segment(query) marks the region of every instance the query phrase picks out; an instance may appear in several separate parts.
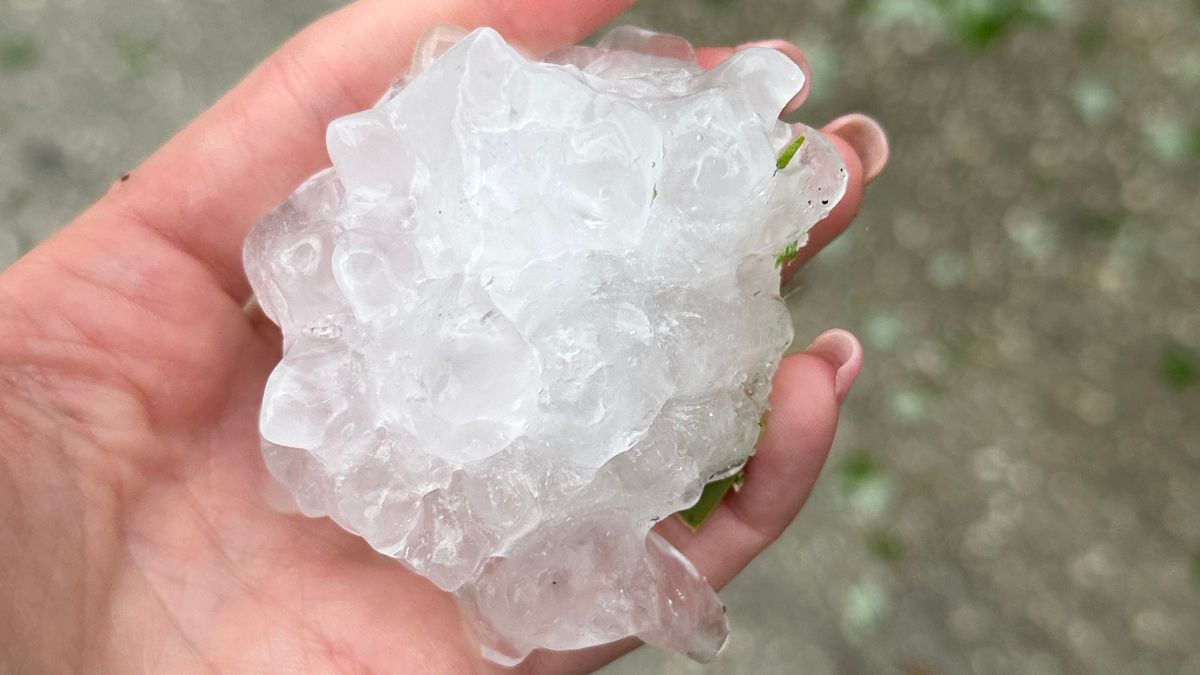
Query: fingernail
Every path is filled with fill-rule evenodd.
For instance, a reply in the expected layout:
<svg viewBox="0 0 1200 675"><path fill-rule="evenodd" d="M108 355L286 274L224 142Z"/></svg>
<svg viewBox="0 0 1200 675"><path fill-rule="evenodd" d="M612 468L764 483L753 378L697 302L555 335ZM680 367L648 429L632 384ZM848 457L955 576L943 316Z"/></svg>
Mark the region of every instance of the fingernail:
<svg viewBox="0 0 1200 675"><path fill-rule="evenodd" d="M787 114L799 108L807 98L811 89L811 80L812 74L810 65L800 48L793 43L780 39L767 39L747 42L737 46L735 51L751 48L760 48L775 49L791 59L799 66L804 75L804 83L801 89L785 107L781 114Z"/></svg>
<svg viewBox="0 0 1200 675"><path fill-rule="evenodd" d="M844 140L854 149L862 164L864 184L869 184L880 174L888 163L890 148L886 133L878 122L869 116L858 113L853 113L836 119L825 127L825 132L837 135Z"/></svg>
<svg viewBox="0 0 1200 675"><path fill-rule="evenodd" d="M835 370L835 394L839 403L844 401L860 371L862 362L862 348L857 338L849 331L834 328L821 333L804 352L810 355L815 356L827 362Z"/></svg>

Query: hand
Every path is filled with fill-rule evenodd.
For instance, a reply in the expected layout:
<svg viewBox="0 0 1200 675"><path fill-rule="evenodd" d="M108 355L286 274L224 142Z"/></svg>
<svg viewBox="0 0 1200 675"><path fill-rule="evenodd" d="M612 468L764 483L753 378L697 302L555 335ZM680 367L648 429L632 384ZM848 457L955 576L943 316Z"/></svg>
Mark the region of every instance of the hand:
<svg viewBox="0 0 1200 675"><path fill-rule="evenodd" d="M493 670L464 633L453 599L329 522L278 513L262 499L266 478L255 425L264 382L280 356L275 327L242 309L251 294L241 268L241 245L248 227L326 161L322 138L330 119L370 106L410 56L415 40L432 24L491 25L535 53L577 40L619 12L626 0L443 0L361 0L320 21L293 39L75 221L0 277L0 672L50 672L375 670L389 672L480 672ZM840 402L860 368L861 350L852 335L831 331L805 353L785 358L775 383L771 421L742 491L730 496L696 535L671 518L660 529L719 588L783 531L807 497L831 444ZM878 172L887 154L880 135L854 139L862 125L844 121L834 138L850 169L850 192L834 214L818 227L805 258L845 228L857 208L865 178ZM590 671L636 645L631 641L575 653L537 653L520 668L531 673ZM701 61L715 64L732 50L701 50Z"/></svg>

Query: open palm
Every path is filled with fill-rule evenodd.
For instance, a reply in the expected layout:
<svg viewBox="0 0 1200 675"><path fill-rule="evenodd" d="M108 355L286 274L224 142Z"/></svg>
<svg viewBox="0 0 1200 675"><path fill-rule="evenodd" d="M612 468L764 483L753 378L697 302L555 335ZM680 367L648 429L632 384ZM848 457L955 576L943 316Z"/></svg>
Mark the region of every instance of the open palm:
<svg viewBox="0 0 1200 675"><path fill-rule="evenodd" d="M326 164L323 129L333 117L368 107L405 64L416 39L433 24L492 25L534 53L576 40L619 12L623 0L448 0L444 2L359 0L302 32L69 226L0 276L0 672L121 671L291 671L478 672L496 668L480 659L450 597L331 523L279 512L268 505L256 423L265 379L280 357L277 331L259 314L243 310L250 293L240 266L240 245L250 226L310 173ZM660 529L719 588L780 533L805 500L832 441L839 401L861 362L857 343L845 332L828 335L807 352L786 358L776 379L771 422L742 492L728 498L697 535L671 520ZM629 642L573 653L536 653L521 666L530 673L590 671L636 645ZM846 201L817 230L809 255L848 225L862 193L862 166L850 144L834 137L852 173ZM701 60L718 61L732 50L703 50Z"/></svg>

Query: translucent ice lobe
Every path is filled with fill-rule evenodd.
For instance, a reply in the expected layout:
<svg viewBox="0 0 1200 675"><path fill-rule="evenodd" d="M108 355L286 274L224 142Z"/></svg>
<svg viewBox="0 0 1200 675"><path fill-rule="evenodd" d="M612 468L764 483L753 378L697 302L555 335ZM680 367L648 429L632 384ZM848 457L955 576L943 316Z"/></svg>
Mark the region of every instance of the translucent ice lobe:
<svg viewBox="0 0 1200 675"><path fill-rule="evenodd" d="M729 631L724 606L708 583L687 558L656 533L650 533L645 540L652 571L649 577L655 581L653 596L655 600L654 619L638 630L638 636L647 642L675 650L701 662L710 662L715 658L727 640Z"/></svg>
<svg viewBox="0 0 1200 675"><path fill-rule="evenodd" d="M245 247L246 272L264 309L284 332L285 355L267 383L260 418L265 463L308 516L325 515L458 597L486 655L505 663L517 662L534 648L575 649L634 635L705 661L714 657L728 635L722 605L697 569L650 529L653 523L695 502L706 482L737 470L753 451L775 368L792 334L790 317L779 297L775 256L829 212L845 190L845 171L834 147L815 130L783 124L775 116L804 82L794 62L771 50L745 50L711 71L700 70L686 41L633 28L618 29L596 47L561 50L546 63L529 62L493 32L439 28L421 43L411 69L373 108L332 122L326 136L333 167L314 176L252 230ZM806 138L788 167L776 169L777 155L798 133Z"/></svg>
<svg viewBox="0 0 1200 675"><path fill-rule="evenodd" d="M348 413L348 402L344 397L324 389L324 381L336 377L336 363L319 355L313 355L306 358L302 356L291 356L274 370L268 383L268 388L273 394L268 404L263 406L261 418L261 432L265 439L279 445L311 450L324 446L334 419Z"/></svg>
<svg viewBox="0 0 1200 675"><path fill-rule="evenodd" d="M373 188L388 191L395 190L409 192L418 173L422 168L412 151L394 131L386 118L374 110L344 117L334 121L327 130L327 146L329 154L341 182L349 190L360 188Z"/></svg>
<svg viewBox="0 0 1200 675"><path fill-rule="evenodd" d="M753 48L740 51L707 72L698 79L702 86L738 93L734 100L742 103L752 111L762 124L773 124L792 97L802 89L805 81L803 71L788 57L776 49Z"/></svg>
<svg viewBox="0 0 1200 675"><path fill-rule="evenodd" d="M680 62L694 62L696 57L693 47L683 37L658 33L633 26L621 26L613 30L597 43L598 50L609 52L632 52L669 59Z"/></svg>
<svg viewBox="0 0 1200 675"><path fill-rule="evenodd" d="M534 408L540 372L534 351L508 317L499 312L476 278L453 277L427 282L422 289L431 296L412 314L408 344L400 348L409 354L400 366L419 383L405 398L412 431L419 437L429 439L426 451L455 462L478 460L501 450L525 432Z"/></svg>
<svg viewBox="0 0 1200 675"><path fill-rule="evenodd" d="M333 170L326 170L311 177L295 191L291 197L264 218L250 233L246 241L244 257L247 276L265 313L282 327L295 328L319 321L341 309L341 301L333 289L322 283L325 270L331 255L332 239L329 225L335 220L343 202L344 191ZM285 331L285 341L293 332Z"/></svg>
<svg viewBox="0 0 1200 675"><path fill-rule="evenodd" d="M703 661L711 661L727 640L728 630L724 607L708 583L685 557L657 534L641 535L632 523L621 523L620 513L595 513L575 521L550 542L536 534L529 538L538 546L530 551L513 551L511 557L488 560L476 582L459 590L458 596L467 615L477 627L477 636L490 658L508 666L519 662L535 647L564 650L604 644L632 635ZM577 607L581 602L590 608L583 620L567 622L561 618L579 614Z"/></svg>
<svg viewBox="0 0 1200 675"><path fill-rule="evenodd" d="M413 57L409 75L414 76L424 71L439 57L468 34L466 31L456 26L443 24L431 28L423 37L415 50Z"/></svg>

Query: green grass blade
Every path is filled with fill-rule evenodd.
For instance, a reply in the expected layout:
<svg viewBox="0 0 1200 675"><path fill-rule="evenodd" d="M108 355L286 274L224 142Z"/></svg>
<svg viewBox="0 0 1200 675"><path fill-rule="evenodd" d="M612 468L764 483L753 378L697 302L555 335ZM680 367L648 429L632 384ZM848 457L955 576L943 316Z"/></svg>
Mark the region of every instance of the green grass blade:
<svg viewBox="0 0 1200 675"><path fill-rule="evenodd" d="M681 520L693 529L698 529L711 513L719 504L727 492L732 488L740 484L744 477L744 470L723 479L709 483L705 486L699 499L695 505L677 514Z"/></svg>
<svg viewBox="0 0 1200 675"><path fill-rule="evenodd" d="M806 140L805 136L801 135L793 139L782 151L777 160L777 170L783 170L790 164L793 158Z"/></svg>

